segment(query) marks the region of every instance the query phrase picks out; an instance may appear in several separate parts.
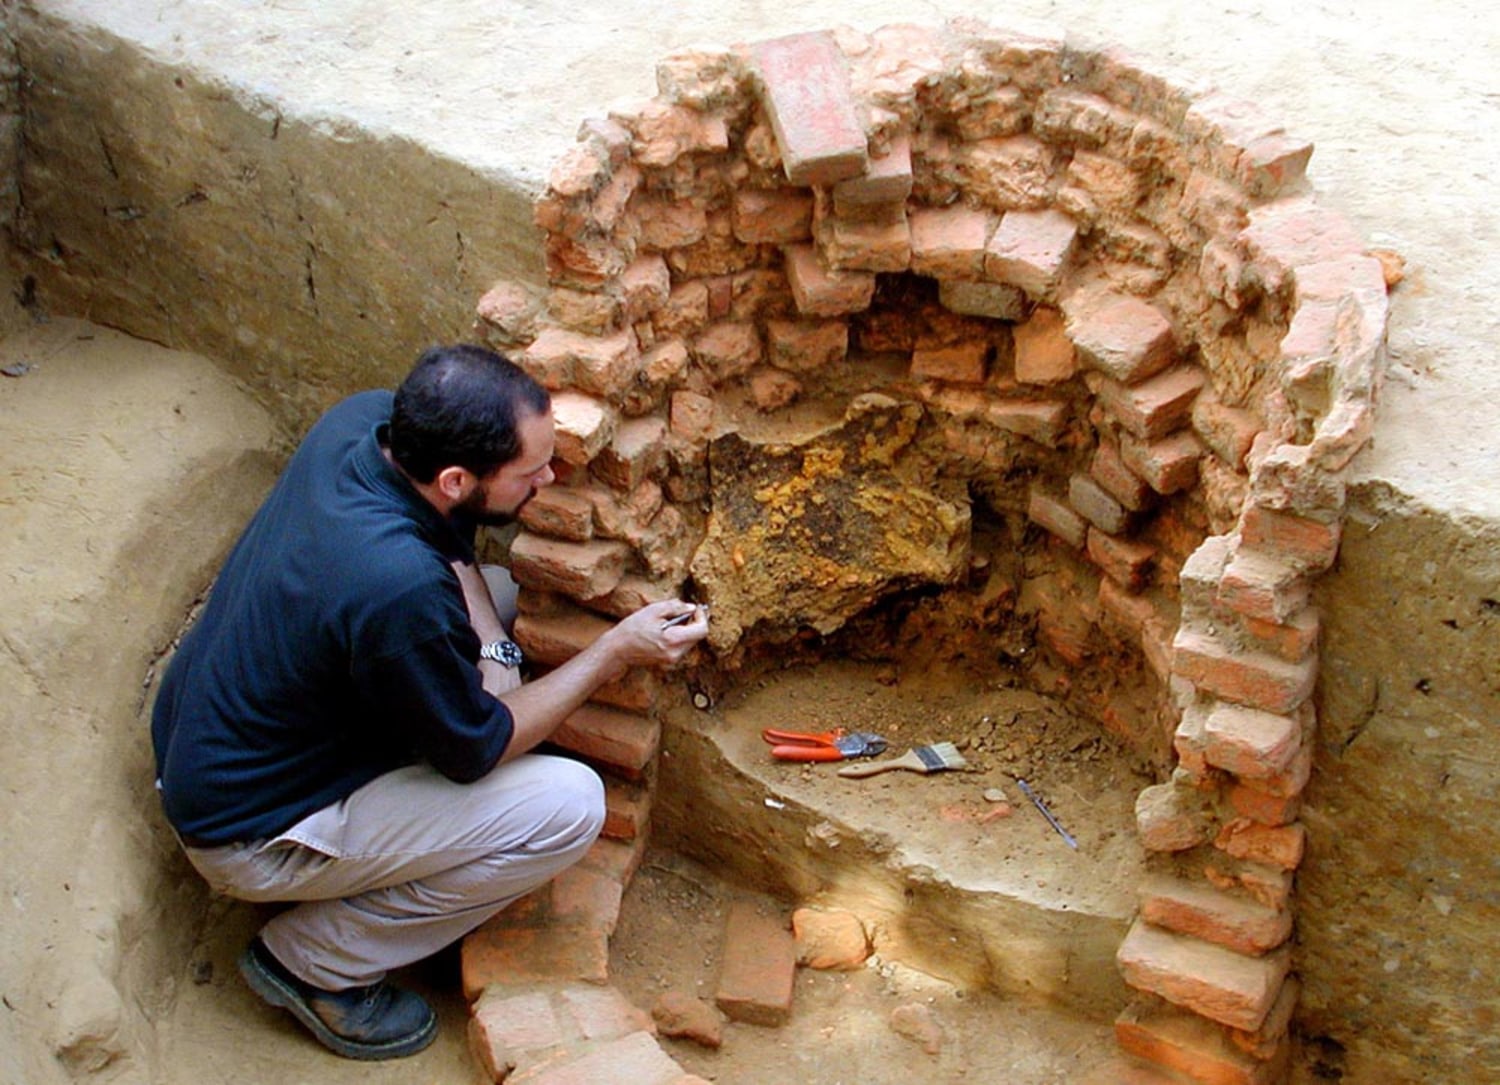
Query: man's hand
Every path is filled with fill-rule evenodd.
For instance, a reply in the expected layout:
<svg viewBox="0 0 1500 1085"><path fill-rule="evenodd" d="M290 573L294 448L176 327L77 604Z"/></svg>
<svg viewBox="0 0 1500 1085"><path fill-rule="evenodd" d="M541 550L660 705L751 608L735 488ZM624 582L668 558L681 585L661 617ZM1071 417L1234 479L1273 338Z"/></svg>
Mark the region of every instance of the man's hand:
<svg viewBox="0 0 1500 1085"><path fill-rule="evenodd" d="M671 665L680 661L694 645L706 637L708 630L708 608L672 599L648 605L618 623L605 636L619 642L611 645L612 653L622 669L639 665Z"/></svg>
<svg viewBox="0 0 1500 1085"><path fill-rule="evenodd" d="M509 637L498 614L483 575L476 565L454 561L452 565L461 587L471 623L482 644ZM521 686L520 668L482 659L478 665L484 689L496 698Z"/></svg>

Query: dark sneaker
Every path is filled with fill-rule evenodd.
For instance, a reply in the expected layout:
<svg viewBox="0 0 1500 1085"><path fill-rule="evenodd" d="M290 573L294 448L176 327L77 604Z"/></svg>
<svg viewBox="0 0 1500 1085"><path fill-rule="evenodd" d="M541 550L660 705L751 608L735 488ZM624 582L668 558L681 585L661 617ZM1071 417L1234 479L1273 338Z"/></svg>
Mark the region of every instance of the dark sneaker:
<svg viewBox="0 0 1500 1085"><path fill-rule="evenodd" d="M383 981L371 986L332 992L314 987L293 976L256 936L239 961L240 972L250 987L269 1004L287 1009L327 1047L340 1055L354 1059L377 1060L411 1055L427 1047L437 1035L436 1015L422 997Z"/></svg>

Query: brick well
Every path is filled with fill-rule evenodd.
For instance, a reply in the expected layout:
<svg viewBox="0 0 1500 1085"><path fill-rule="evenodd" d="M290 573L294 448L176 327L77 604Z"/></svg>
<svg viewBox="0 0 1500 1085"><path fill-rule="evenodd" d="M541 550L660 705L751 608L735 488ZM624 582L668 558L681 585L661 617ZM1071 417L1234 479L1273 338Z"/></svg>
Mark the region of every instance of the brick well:
<svg viewBox="0 0 1500 1085"><path fill-rule="evenodd" d="M742 423L760 425L809 403L849 404L846 417L916 432L935 475L983 501L1071 583L1089 586L1040 628L1039 647L1070 663L1127 657L1141 661L1116 680L1149 687L1149 710L1105 720L1110 689L1084 704L1158 773L1137 807L1141 839L1153 858L1139 918L1119 952L1122 974L1143 1000L1123 1010L1118 1031L1129 1054L1201 1081L1275 1081L1283 1077L1295 991L1294 892L1266 900L1265 880L1297 869L1307 830L1297 819L1314 719L1318 620L1312 587L1338 552L1346 467L1369 435L1387 318L1380 268L1348 223L1310 197L1301 177L1312 149L1253 107L1173 84L1117 55L985 26L811 34L673 56L661 94L587 123L535 206L549 277L547 292L502 282L479 304L477 328L554 391L561 457L575 470L529 511L513 553L523 592L518 637L534 656L557 663L640 602L693 590L715 605L714 649L730 679L758 647L745 631L775 610L720 619L713 572L747 561L742 544L716 524L707 464L715 441ZM571 723L571 742L634 787L649 786L660 687L628 675ZM868 406L874 392L900 405L883 413ZM630 728L593 726L619 716Z"/></svg>

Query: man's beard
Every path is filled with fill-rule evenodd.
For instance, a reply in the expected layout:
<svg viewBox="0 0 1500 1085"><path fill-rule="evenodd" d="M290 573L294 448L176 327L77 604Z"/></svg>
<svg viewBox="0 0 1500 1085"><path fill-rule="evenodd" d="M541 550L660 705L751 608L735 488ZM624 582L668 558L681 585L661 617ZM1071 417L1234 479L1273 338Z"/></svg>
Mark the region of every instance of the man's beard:
<svg viewBox="0 0 1500 1085"><path fill-rule="evenodd" d="M532 488L525 497L510 511L487 508L484 503L484 495L483 490L477 489L453 509L457 516L477 526L502 527L514 522L521 510L537 493L536 488Z"/></svg>

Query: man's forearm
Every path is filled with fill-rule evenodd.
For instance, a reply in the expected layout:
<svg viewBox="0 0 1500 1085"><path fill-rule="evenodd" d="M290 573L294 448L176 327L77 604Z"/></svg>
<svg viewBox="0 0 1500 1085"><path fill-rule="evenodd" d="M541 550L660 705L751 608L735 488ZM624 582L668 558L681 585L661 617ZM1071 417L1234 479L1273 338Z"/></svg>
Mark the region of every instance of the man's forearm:
<svg viewBox="0 0 1500 1085"><path fill-rule="evenodd" d="M606 638L602 637L588 647L544 676L520 685L500 695L499 699L511 710L515 732L501 760L507 760L526 752L547 739L565 719L585 703L599 687L626 672L627 668L617 661Z"/></svg>

